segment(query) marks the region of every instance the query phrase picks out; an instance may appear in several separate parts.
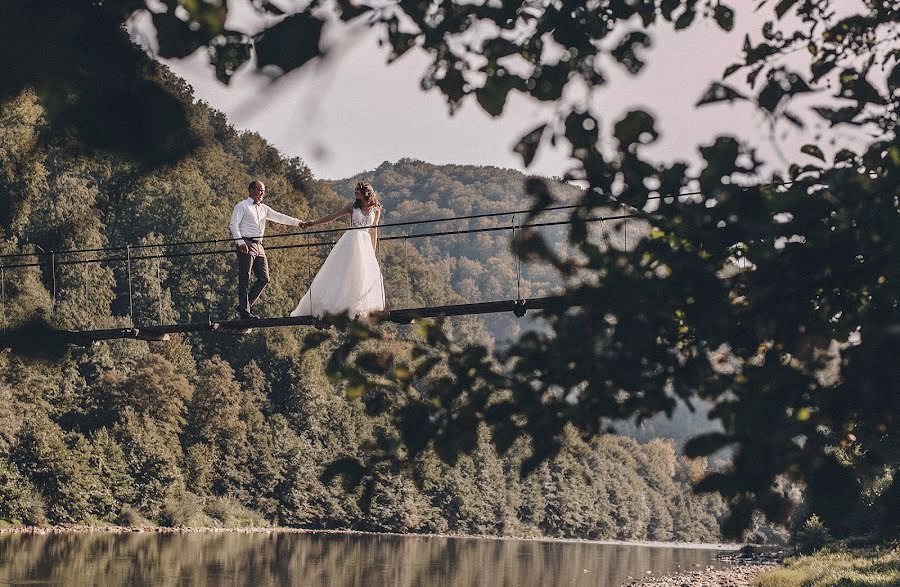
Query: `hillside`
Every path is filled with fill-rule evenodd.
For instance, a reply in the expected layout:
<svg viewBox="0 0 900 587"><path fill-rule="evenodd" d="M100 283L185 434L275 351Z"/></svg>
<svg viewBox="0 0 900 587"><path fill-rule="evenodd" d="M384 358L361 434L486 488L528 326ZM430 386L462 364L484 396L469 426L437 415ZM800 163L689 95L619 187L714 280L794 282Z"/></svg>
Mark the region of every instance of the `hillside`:
<svg viewBox="0 0 900 587"><path fill-rule="evenodd" d="M304 328L258 332L242 338L210 334L157 343L121 341L71 349L59 362L42 362L3 352L0 356L0 522L5 523L107 523L181 525L251 525L269 522L300 527L609 538L715 540L721 501L689 492L703 465L679 458L669 444L605 436L589 443L569 434L560 454L523 481L516 473L529 448L518 444L501 458L481 430L474 453L453 463L442 462L431 447L405 466L382 464L371 454L374 438L399 436L389 415L371 415L373 402L394 400L378 389L350 399L340 381L327 376L329 349L304 350ZM146 82L181 101L197 146L175 164L141 165L128 155L87 146L73 129L49 124L38 95L28 90L0 104L0 192L7 197L0 222L0 250L5 253L226 238L229 213L253 177L266 181L270 205L298 218L322 214L340 205L342 189L316 179L302 160L285 158L257 134L236 132L221 114L193 100L190 88L163 68L149 64ZM379 254L393 305L429 305L506 296L514 274L501 236L478 237L404 247L387 242ZM94 250L70 258L109 258L94 265L57 265L5 270L4 323L9 329L40 313L60 328L100 328L129 324L126 265ZM366 175L384 194L390 221L526 205L515 193L522 176L493 168L436 167L405 160ZM232 315L235 293L234 258L227 252L138 262L133 265L134 323L147 324ZM272 281L259 307L264 316L284 315L293 307L328 248L272 250ZM351 487L322 475L328 464L348 456L371 461L373 475L365 486ZM454 320L453 329L460 337L490 342L491 336L479 319ZM522 282L533 296L550 290L550 275L529 267ZM392 331L391 350L402 357L414 328L384 326ZM213 251L227 244L159 248L170 252ZM303 241L294 236L271 244Z"/></svg>

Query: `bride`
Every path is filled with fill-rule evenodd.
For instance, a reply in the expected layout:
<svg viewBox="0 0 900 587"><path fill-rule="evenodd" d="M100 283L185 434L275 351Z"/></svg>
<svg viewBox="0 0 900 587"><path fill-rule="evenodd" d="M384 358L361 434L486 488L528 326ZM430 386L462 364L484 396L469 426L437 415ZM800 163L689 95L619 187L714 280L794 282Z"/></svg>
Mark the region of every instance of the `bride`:
<svg viewBox="0 0 900 587"><path fill-rule="evenodd" d="M321 317L325 314L338 314L346 311L353 318L367 317L370 313L383 310L385 303L382 274L375 253L377 242L377 228L383 209L370 182L358 182L355 189L355 200L336 212L315 220L301 223L302 229L323 224L350 214L350 228L339 239L314 278L307 292L290 315Z"/></svg>

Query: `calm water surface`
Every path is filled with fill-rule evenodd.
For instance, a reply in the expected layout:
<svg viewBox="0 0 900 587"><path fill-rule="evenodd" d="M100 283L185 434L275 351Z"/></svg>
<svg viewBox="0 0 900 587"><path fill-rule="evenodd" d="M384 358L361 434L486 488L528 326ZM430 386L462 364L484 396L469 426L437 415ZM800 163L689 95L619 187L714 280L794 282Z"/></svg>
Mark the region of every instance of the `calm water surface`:
<svg viewBox="0 0 900 587"><path fill-rule="evenodd" d="M157 586L180 585L439 586L453 585L516 586L552 586L556 585L619 586L630 577L640 577L692 569L712 563L717 552L708 550L577 543L390 536L269 533L238 534L234 533L132 534L93 533L40 535L0 535L0 585L148 585Z"/></svg>

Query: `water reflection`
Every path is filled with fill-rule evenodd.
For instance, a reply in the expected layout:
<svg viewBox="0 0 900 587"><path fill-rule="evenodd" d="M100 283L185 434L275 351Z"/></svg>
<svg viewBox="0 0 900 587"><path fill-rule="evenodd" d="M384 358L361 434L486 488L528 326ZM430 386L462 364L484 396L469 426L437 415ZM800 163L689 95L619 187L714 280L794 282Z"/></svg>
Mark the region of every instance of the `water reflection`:
<svg viewBox="0 0 900 587"><path fill-rule="evenodd" d="M0 585L290 585L365 586L488 585L492 587L525 585L621 585L627 578L695 568L711 563L716 553L704 550L576 543L356 535L195 533L171 534L135 533L125 534L95 533L88 534L0 535Z"/></svg>

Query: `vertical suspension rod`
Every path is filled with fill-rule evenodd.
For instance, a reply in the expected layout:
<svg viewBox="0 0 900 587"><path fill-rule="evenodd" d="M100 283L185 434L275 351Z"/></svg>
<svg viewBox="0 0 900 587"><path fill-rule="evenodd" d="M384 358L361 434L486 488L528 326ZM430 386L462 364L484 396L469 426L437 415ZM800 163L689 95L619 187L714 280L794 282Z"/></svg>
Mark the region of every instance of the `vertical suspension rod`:
<svg viewBox="0 0 900 587"><path fill-rule="evenodd" d="M307 276L309 285L308 288L310 307L310 314L314 316L313 305L313 296L311 270L311 252L310 237L309 233L306 233L307 265Z"/></svg>
<svg viewBox="0 0 900 587"><path fill-rule="evenodd" d="M513 252L515 257L516 269L516 280L517 290L516 299L521 301L521 286L520 263L520 258L518 254L514 251ZM512 239L514 243L516 234L516 215L517 214L513 213L512 218Z"/></svg>
<svg viewBox="0 0 900 587"><path fill-rule="evenodd" d="M2 323L3 331L5 334L7 327L6 320L5 301L6 303L5 288L5 272L4 267L0 264L0 311L2 311Z"/></svg>
<svg viewBox="0 0 900 587"><path fill-rule="evenodd" d="M52 282L52 290L51 315L55 312L55 309L57 297L57 286L56 271L55 256L55 252L51 251L51 260Z"/></svg>
<svg viewBox="0 0 900 587"><path fill-rule="evenodd" d="M132 283L131 260L131 249L130 245L126 245L127 278L128 282L129 315L132 328L134 328L135 324L133 312L133 294Z"/></svg>
<svg viewBox="0 0 900 587"><path fill-rule="evenodd" d="M159 323L162 324L164 323L163 316L162 293L161 278L160 264L160 260L158 257L156 260L156 273L158 289L158 307Z"/></svg>

